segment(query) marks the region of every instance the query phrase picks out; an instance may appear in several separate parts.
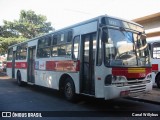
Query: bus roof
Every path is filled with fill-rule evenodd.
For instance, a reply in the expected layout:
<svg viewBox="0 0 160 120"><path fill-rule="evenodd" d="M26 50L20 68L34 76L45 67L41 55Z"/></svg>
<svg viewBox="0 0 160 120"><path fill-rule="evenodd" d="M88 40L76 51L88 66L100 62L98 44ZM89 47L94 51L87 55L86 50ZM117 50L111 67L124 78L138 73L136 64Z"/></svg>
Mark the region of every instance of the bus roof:
<svg viewBox="0 0 160 120"><path fill-rule="evenodd" d="M92 18L88 20L83 21L79 23L71 25L72 26L65 27L52 32L39 36L38 36L34 38L29 39L23 42L19 43L9 46L9 48L16 46L20 44L35 40L42 37L49 35L53 35L51 34L56 33L67 29L71 29L77 26L78 26L88 23L95 21L97 21L101 20L101 18L105 17L112 18L120 20L134 24L140 27L144 27L140 25L141 24L135 23L135 22L120 18L107 15L100 15L100 16L93 18Z"/></svg>

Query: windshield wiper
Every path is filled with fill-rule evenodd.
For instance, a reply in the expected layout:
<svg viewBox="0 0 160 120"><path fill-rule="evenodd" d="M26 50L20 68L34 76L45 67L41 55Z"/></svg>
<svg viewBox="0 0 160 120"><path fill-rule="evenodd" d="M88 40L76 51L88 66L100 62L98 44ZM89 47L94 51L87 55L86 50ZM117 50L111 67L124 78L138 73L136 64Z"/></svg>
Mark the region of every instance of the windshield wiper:
<svg viewBox="0 0 160 120"><path fill-rule="evenodd" d="M126 31L125 28L121 27L119 27L120 31Z"/></svg>

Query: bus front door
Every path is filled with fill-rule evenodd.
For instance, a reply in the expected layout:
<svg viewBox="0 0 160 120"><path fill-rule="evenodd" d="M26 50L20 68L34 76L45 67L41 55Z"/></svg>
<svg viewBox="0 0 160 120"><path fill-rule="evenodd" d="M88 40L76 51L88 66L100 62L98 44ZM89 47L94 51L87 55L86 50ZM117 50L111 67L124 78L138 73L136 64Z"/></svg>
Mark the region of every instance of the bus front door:
<svg viewBox="0 0 160 120"><path fill-rule="evenodd" d="M95 43L96 41L96 33L89 33L91 34L86 34L81 36L82 40L81 38L81 46L82 44L81 49L82 47L81 52L81 56L80 54L81 60L81 64L80 81L80 85L81 93L83 93L93 95L95 94L95 85L94 72L95 56L95 47L93 47L97 44Z"/></svg>
<svg viewBox="0 0 160 120"><path fill-rule="evenodd" d="M29 47L28 50L28 63L27 76L27 81L30 83L34 83L35 81L34 69L35 67L35 53L36 47L35 46L33 47Z"/></svg>

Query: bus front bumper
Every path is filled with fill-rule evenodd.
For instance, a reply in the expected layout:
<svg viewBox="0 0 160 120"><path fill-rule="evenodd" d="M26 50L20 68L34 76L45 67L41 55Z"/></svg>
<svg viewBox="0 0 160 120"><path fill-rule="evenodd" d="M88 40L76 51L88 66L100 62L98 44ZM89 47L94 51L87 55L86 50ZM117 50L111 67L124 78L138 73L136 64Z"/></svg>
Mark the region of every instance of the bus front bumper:
<svg viewBox="0 0 160 120"><path fill-rule="evenodd" d="M152 90L152 81L150 82L145 84L133 85L118 87L114 85L110 86L105 86L104 89L104 94L105 100L118 98L121 97L125 97L129 96L131 97L135 97L142 94Z"/></svg>

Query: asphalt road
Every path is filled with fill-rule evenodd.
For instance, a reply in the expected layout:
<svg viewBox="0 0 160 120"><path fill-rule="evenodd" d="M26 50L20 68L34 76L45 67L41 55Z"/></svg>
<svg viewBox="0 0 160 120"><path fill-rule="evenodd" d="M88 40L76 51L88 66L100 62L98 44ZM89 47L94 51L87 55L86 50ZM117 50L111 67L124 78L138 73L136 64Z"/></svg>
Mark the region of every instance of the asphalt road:
<svg viewBox="0 0 160 120"><path fill-rule="evenodd" d="M43 118L39 118L40 120L47 119L51 119L51 120L55 119L62 120L60 119L70 120L74 119L79 120L84 119L82 120L95 119L100 119L104 120L108 119L110 120L115 119L124 120L141 119L139 120L146 119L156 119L158 120L160 118L160 106L158 105L152 104L136 101L125 99L118 99L110 101L106 101L92 98L90 97L80 96L80 100L75 103L72 103L65 100L58 92L54 90L48 89L38 86L34 86L28 85L24 87L19 87L14 79L9 79L4 76L5 77L0 77L0 110L1 112L5 111L20 112L40 112L44 111L43 115L50 115L53 117ZM139 114L143 112L152 113L159 111L158 115L159 117L131 117L131 112ZM12 119L17 120L22 118L10 118L12 120ZM31 120L35 118L25 118ZM8 120L9 118L3 118L1 119L6 119ZM114 117L114 116L118 116L119 117ZM130 112L127 111L132 111Z"/></svg>

